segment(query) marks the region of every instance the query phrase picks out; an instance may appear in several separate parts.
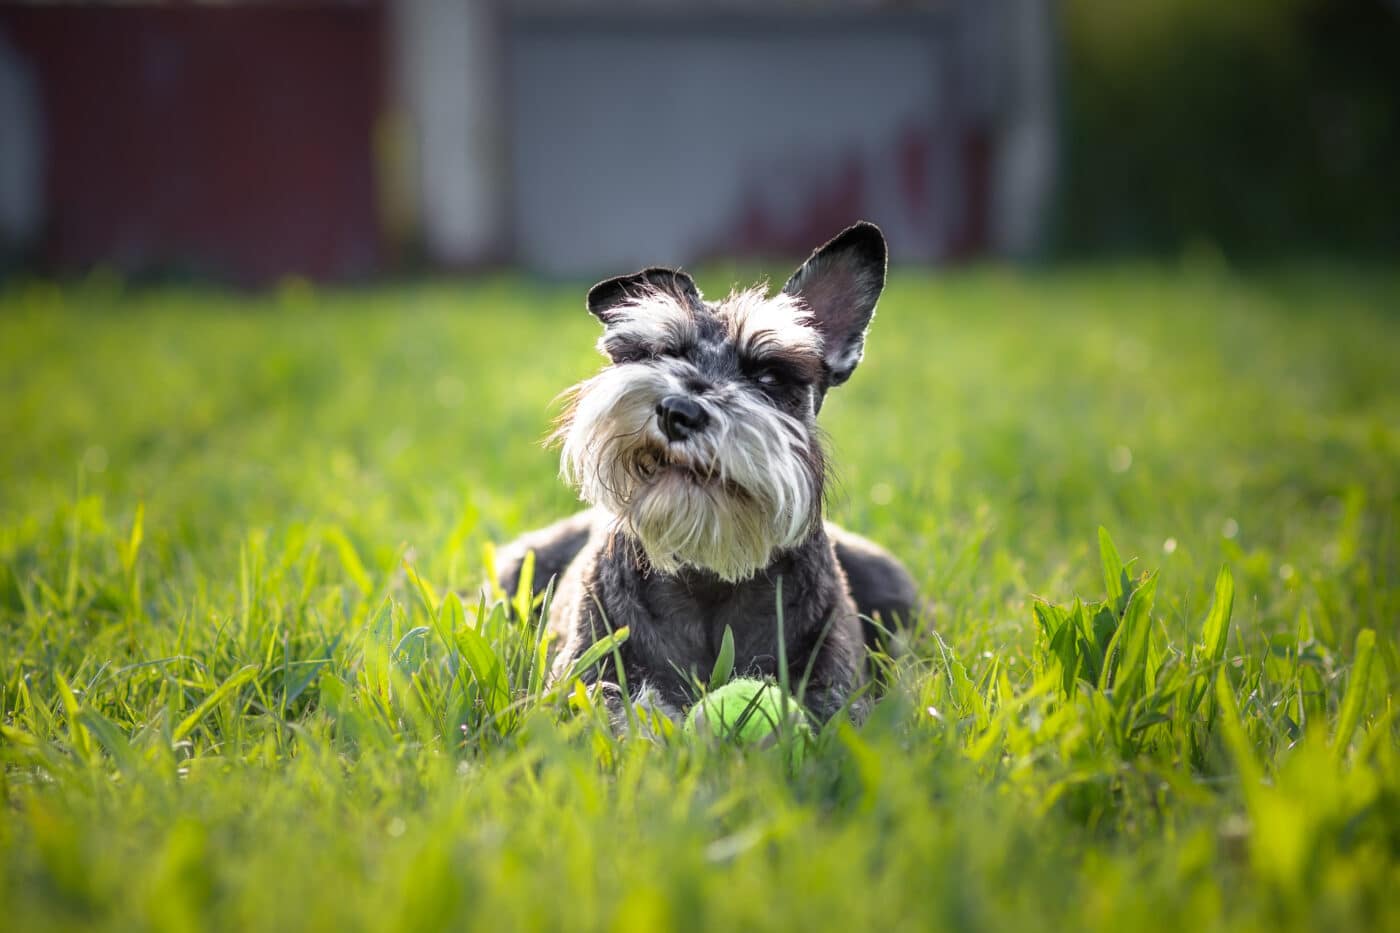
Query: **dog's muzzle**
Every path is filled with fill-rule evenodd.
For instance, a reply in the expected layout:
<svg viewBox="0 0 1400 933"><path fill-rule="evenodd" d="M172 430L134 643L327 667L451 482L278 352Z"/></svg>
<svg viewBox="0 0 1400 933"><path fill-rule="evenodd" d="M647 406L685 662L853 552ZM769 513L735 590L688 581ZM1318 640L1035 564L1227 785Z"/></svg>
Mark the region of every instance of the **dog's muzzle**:
<svg viewBox="0 0 1400 933"><path fill-rule="evenodd" d="M773 406L765 397L732 385L716 391L715 398L697 399L679 387L667 372L655 366L627 364L614 367L581 384L558 435L562 438L561 469L585 500L616 515L642 545L655 570L672 573L684 564L707 569L726 581L745 579L769 564L775 552L797 545L819 519L822 481L820 449L804 423Z"/></svg>

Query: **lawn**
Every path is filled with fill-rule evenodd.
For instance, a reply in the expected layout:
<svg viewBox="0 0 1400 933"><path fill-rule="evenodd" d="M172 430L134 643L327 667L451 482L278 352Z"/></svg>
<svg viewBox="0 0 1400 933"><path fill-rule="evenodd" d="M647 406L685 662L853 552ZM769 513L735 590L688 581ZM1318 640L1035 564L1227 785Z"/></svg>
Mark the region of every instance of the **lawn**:
<svg viewBox="0 0 1400 933"><path fill-rule="evenodd" d="M582 287L507 278L323 292L295 282L263 296L190 288L129 289L106 275L60 286L16 282L0 293L0 907L7 929L495 929L1400 929L1400 742L1400 277L1373 269L1244 274L1198 265L893 274L861 367L822 411L840 477L829 515L896 550L919 580L929 613L886 667L887 687L866 724L828 727L795 768L781 751L611 737L585 702L541 685L533 629L474 599L491 543L565 514L576 505L542 444L558 392L599 365ZM749 271L718 267L699 280L718 292Z"/></svg>

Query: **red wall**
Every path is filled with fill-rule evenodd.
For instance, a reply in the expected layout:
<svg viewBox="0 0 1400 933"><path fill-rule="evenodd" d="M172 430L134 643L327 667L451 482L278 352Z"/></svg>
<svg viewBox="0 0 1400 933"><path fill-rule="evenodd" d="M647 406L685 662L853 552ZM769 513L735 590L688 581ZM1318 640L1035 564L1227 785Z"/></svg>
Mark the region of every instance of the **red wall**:
<svg viewBox="0 0 1400 933"><path fill-rule="evenodd" d="M41 256L62 271L107 261L129 271L193 272L253 284L293 273L338 280L372 274L383 258L374 174L373 130L381 99L384 54L382 12L377 6L301 5L294 7L188 8L0 8L0 28L34 71L40 98L46 210Z"/></svg>

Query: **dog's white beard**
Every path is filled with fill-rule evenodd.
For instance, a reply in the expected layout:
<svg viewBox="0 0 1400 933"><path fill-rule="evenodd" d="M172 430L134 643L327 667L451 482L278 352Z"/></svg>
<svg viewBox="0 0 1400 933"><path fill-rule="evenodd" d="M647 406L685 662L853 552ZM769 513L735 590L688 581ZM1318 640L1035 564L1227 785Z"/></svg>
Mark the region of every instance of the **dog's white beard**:
<svg viewBox="0 0 1400 933"><path fill-rule="evenodd" d="M652 567L669 574L686 565L702 568L729 582L746 579L769 564L777 552L798 545L812 529L819 506L819 468L810 451L807 427L743 390L730 387L721 400L699 399L710 419L707 427L681 444L667 445L656 424L655 408L660 399L681 390L672 377L654 364L625 364L609 368L576 388L571 410L556 435L562 442L561 471L585 500L618 516L641 544Z"/></svg>

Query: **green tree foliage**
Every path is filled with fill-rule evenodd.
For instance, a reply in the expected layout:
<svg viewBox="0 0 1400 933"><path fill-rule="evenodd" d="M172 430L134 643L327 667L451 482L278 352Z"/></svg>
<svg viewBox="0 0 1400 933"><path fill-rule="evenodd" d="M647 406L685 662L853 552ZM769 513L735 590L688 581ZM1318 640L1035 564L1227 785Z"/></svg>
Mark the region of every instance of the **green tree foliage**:
<svg viewBox="0 0 1400 933"><path fill-rule="evenodd" d="M1310 249L1390 253L1400 246L1400 172L1400 112L1395 105L1400 79L1400 8L1386 0L1134 0L1070 0L1062 5L1065 159L1058 237L1063 250L1172 251L1202 240L1244 258Z"/></svg>

